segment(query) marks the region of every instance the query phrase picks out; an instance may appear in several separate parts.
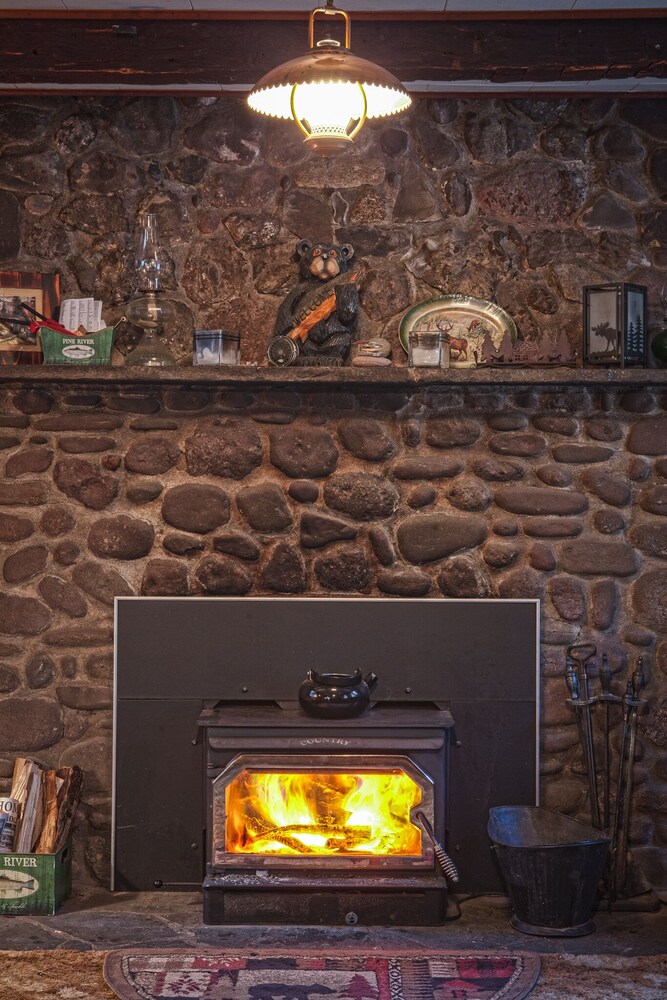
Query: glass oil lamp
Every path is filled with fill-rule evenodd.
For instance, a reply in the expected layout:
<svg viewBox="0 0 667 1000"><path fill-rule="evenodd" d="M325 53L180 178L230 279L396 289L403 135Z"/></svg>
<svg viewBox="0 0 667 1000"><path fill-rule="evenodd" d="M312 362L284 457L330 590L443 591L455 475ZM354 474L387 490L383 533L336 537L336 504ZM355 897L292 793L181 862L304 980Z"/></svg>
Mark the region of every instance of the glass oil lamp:
<svg viewBox="0 0 667 1000"><path fill-rule="evenodd" d="M159 242L156 214L148 212L142 216L137 245L135 264L138 280L138 294L128 305L126 312L127 319L143 331L141 341L125 358L125 365L157 367L175 366L176 362L170 351L162 341L161 336L164 326L173 316L173 310L161 287L162 278L167 262L167 257Z"/></svg>

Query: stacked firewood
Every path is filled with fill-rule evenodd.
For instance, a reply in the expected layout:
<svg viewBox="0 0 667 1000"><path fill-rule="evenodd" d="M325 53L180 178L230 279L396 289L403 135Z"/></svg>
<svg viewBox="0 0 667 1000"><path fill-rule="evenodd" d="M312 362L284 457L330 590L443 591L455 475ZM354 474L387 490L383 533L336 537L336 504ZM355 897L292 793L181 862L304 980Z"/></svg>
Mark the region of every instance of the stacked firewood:
<svg viewBox="0 0 667 1000"><path fill-rule="evenodd" d="M9 798L15 801L15 830L12 844L7 847L3 837L3 849L15 853L27 853L50 854L57 853L66 843L81 795L84 774L78 766L64 767L57 770L46 770L30 758L17 758L14 765L12 787Z"/></svg>

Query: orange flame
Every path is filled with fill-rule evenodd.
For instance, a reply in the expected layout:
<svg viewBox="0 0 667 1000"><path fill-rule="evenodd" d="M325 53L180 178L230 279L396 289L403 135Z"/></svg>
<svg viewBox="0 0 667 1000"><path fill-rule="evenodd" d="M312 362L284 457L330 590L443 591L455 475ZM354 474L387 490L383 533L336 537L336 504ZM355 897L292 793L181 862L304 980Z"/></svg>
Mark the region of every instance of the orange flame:
<svg viewBox="0 0 667 1000"><path fill-rule="evenodd" d="M411 810L421 803L421 790L416 782L401 770L369 773L315 772L289 773L245 770L226 788L226 852L239 854L335 855L421 855L421 830L411 822Z"/></svg>

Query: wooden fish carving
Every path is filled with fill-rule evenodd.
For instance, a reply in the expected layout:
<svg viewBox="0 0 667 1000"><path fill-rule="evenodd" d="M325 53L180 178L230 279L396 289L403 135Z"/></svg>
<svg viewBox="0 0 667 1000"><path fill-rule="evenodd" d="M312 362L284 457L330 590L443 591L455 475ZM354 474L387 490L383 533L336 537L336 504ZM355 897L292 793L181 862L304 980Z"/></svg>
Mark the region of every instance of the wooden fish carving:
<svg viewBox="0 0 667 1000"><path fill-rule="evenodd" d="M306 296L296 313L297 325L286 335L292 340L297 340L303 343L306 339L310 330L321 321L329 317L334 311L336 307L336 299L335 290L336 286L354 283L359 276L360 270L342 274L330 280L322 287L314 287L312 292Z"/></svg>

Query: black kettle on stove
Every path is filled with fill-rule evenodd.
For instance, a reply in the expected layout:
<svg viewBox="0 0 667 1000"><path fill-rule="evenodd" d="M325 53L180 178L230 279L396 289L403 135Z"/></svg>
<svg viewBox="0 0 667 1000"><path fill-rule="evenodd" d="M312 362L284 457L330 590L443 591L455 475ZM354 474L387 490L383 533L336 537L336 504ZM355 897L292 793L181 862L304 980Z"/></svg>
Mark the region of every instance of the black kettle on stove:
<svg viewBox="0 0 667 1000"><path fill-rule="evenodd" d="M370 705L370 695L378 680L378 676L371 672L364 677L358 668L353 674L321 673L314 670L309 670L299 690L299 702L302 708L307 714L324 719L337 719L354 717L363 713Z"/></svg>

